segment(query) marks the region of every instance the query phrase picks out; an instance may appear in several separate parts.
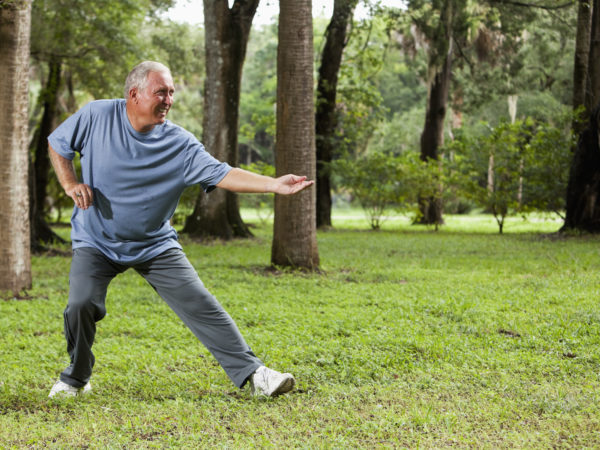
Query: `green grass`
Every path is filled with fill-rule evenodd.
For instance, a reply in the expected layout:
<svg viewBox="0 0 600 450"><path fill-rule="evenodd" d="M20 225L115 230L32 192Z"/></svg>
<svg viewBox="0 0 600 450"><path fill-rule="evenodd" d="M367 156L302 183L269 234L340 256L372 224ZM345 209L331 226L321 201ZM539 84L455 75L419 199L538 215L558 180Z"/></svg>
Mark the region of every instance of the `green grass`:
<svg viewBox="0 0 600 450"><path fill-rule="evenodd" d="M131 270L117 278L108 290L108 316L99 323L95 348L94 394L83 399L48 400L48 390L67 361L62 330L62 312L67 296L69 257L34 257L34 285L29 300L0 301L0 447L219 448L309 448L470 447L497 448L600 447L600 237L558 238L550 234L561 226L557 221L510 219L501 237L492 218L485 216L450 217L439 232L411 225L403 218L386 221L381 232L369 232L360 211L346 211L334 218L336 229L318 234L322 274L275 273L265 270L270 258L270 225L255 228L256 239L203 245L183 240L186 251L205 283L235 319L255 353L274 368L295 373L299 388L290 395L264 400L253 399L247 390L236 390L213 359L144 281Z"/></svg>

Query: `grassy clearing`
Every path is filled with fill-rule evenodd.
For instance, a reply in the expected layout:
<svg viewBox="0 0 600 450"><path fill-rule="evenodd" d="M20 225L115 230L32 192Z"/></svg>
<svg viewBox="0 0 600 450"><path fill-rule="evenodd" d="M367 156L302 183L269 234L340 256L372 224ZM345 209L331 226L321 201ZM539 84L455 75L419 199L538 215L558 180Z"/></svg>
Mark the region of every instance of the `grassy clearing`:
<svg viewBox="0 0 600 450"><path fill-rule="evenodd" d="M92 397L69 400L49 400L46 394L66 361L62 328L62 312L66 297L69 257L34 258L35 284L29 301L0 301L0 447L201 447L210 448L286 447L365 448L390 447L600 447L600 278L599 237L559 239L545 234L557 230L557 222L538 220L508 222L503 236L498 236L494 220L485 216L447 217L448 224L437 233L400 219L387 221L380 232L366 231L364 217L351 211L337 217L335 230L318 234L323 274L269 273L270 226L257 227L255 240L199 245L183 240L189 256L206 284L235 319L255 352L270 366L296 374L299 389L291 395L262 401L234 388L214 360L140 277L130 271L117 278L110 287L107 305L110 314L99 324Z"/></svg>

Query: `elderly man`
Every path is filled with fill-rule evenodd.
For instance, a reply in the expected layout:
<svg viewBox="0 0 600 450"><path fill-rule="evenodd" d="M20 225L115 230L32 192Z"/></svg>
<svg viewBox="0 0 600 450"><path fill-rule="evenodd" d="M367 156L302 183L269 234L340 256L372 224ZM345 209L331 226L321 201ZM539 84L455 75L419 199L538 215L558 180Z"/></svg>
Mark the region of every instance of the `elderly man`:
<svg viewBox="0 0 600 450"><path fill-rule="evenodd" d="M73 256L70 273L70 289L68 303L64 312L64 327L70 363L51 390L49 396L74 396L91 391L90 379L95 360L92 350L97 322L106 315L105 300L108 285L115 276L131 267L141 274L216 358L235 385L241 388L249 381L254 395L274 396L291 390L295 382L293 376L266 368L246 343L234 322L215 298L206 289L184 254L170 221L182 192L188 186L199 183L207 193L216 187L238 192L269 192L286 195L295 193L313 184L304 177L292 175L271 178L234 168L213 158L192 134L165 119L173 103L174 85L169 69L160 63L146 61L133 68L125 82L125 99L101 100L89 103L59 126L49 137L50 157L61 185L75 203L71 221ZM76 152L80 154L82 182L78 180L72 162Z"/></svg>

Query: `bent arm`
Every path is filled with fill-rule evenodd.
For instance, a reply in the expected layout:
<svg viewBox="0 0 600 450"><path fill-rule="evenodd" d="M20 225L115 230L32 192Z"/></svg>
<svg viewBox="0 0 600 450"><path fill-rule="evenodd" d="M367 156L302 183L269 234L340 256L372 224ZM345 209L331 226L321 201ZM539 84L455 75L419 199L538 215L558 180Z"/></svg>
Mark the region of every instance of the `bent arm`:
<svg viewBox="0 0 600 450"><path fill-rule="evenodd" d="M273 193L285 195L294 194L314 184L314 181L308 181L306 176L298 176L290 174L275 178L258 174L234 167L216 186L230 191L244 193Z"/></svg>
<svg viewBox="0 0 600 450"><path fill-rule="evenodd" d="M76 206L82 209L87 209L92 204L93 198L93 193L91 188L87 185L79 182L72 161L60 155L49 144L49 153L50 159L58 179L66 194L74 200Z"/></svg>

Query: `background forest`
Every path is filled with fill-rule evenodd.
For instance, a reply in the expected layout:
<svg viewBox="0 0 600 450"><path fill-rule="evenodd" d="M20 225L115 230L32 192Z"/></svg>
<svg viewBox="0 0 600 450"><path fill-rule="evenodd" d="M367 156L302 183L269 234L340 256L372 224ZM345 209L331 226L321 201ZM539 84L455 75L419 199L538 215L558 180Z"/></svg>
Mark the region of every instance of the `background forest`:
<svg viewBox="0 0 600 450"><path fill-rule="evenodd" d="M259 0L203 0L205 24L191 25L166 19L174 0L0 0L0 79L5 107L0 110L0 291L0 447L102 448L595 448L600 446L600 257L600 155L598 140L600 85L600 0L398 0L395 7L372 0L332 0L332 16L311 18L310 0L281 0L281 15L268 23L252 23ZM99 324L92 395L64 399L48 398L48 391L66 360L62 313L69 294L69 215L73 204L58 185L49 165L46 136L62 121L92 99L123 96L123 82L130 67L144 59L160 60L171 68L176 85L175 104L168 118L194 133L217 158L271 175L288 169L286 157L300 155L298 173L314 175L318 183L284 203L267 195L231 196L218 188L208 196L192 188L186 192L173 219L189 260L238 324L259 358L297 377L296 389L285 396L261 400L233 387L217 363L154 291L132 270L118 276L108 289L109 314ZM294 128L281 119L282 100L302 109L303 127ZM316 88L308 95L289 81L291 74L303 77L296 84ZM274 251L286 244L292 256L282 263Z"/></svg>
<svg viewBox="0 0 600 450"><path fill-rule="evenodd" d="M506 215L537 210L563 214L572 144L573 66L577 20L577 3L455 2L453 37L439 36L445 2L400 2L397 8L379 6L375 1L362 4L370 13L349 23L337 87L333 153L324 166L330 178L334 208L354 203L362 205L373 228L378 228L385 216L399 211L433 224L443 223L442 216L427 219L422 198L433 198L446 213L466 213L477 207L495 215L501 232ZM31 52L32 64L30 123L34 164L45 166L45 139L38 139L91 99L122 96L122 85L128 68L143 58L162 61L172 69L177 89L175 105L169 119L202 137L205 60L203 27L167 20L164 12L173 4L168 1L103 1L90 3L71 0L40 0L33 3ZM277 43L277 22L252 27L243 70L239 111L239 163L256 170L274 174ZM424 155L422 139L432 84L440 51L452 55L451 78L440 139L433 155ZM39 186L48 183L47 201L39 206L41 215L59 221L70 205L54 178L37 177ZM329 19L321 17L314 20L315 80L320 66ZM197 192L192 189L184 196L175 220L181 224L194 206ZM242 206L270 207L269 197L246 197ZM430 158L438 160L438 164L422 164ZM37 173L48 173L43 166Z"/></svg>

